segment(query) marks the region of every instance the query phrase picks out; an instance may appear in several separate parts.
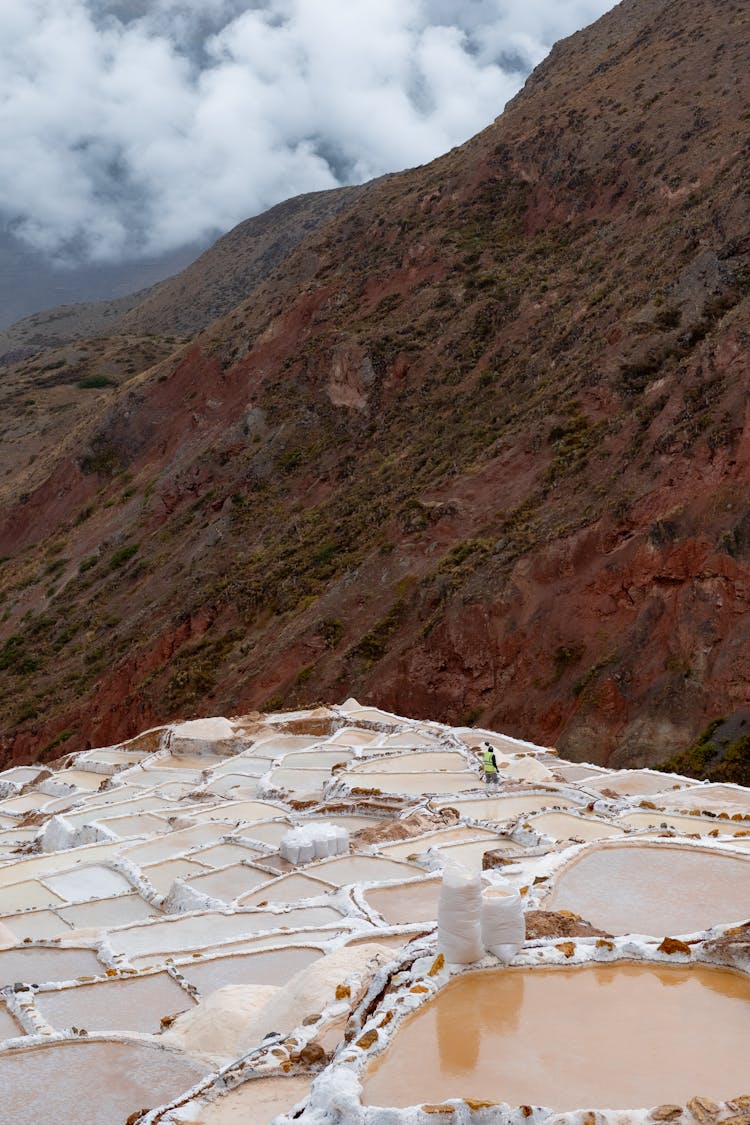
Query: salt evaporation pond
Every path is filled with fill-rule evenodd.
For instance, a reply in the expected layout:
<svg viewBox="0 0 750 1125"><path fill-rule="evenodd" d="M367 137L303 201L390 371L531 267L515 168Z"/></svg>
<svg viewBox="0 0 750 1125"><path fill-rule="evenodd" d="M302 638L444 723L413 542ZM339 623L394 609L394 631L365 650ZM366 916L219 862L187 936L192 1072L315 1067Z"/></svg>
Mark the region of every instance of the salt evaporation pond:
<svg viewBox="0 0 750 1125"><path fill-rule="evenodd" d="M209 960L194 962L182 966L180 972L204 995L226 986L238 984L251 985L283 985L296 973L307 967L323 955L319 949L300 946L257 953L239 954L229 957L215 957Z"/></svg>
<svg viewBox="0 0 750 1125"><path fill-rule="evenodd" d="M365 1104L400 1107L461 1097L547 1107L560 1111L595 1106L616 1109L648 1107L662 1103L683 1103L697 1092L721 1100L747 1088L747 1050L750 1034L750 980L740 974L718 969L622 964L611 966L473 972L453 980L399 1029L392 1044L370 1067L363 1080ZM718 1038L705 1035L708 1028L721 1029Z"/></svg>
<svg viewBox="0 0 750 1125"><path fill-rule="evenodd" d="M13 915L3 915L0 920L19 941L55 938L70 931L71 926L51 910L32 910Z"/></svg>
<svg viewBox="0 0 750 1125"><path fill-rule="evenodd" d="M74 929L113 927L141 921L159 916L158 912L136 893L105 899L99 899L63 908L57 912Z"/></svg>
<svg viewBox="0 0 750 1125"><path fill-rule="evenodd" d="M665 813L659 810L653 811L644 810L621 815L617 823L637 828L674 828L679 832L687 835L696 834L700 835L721 834L733 835L748 829L738 822L729 823L725 820L721 819L687 815L683 816Z"/></svg>
<svg viewBox="0 0 750 1125"><path fill-rule="evenodd" d="M468 771L460 773L435 773L428 770L424 774L416 773L397 773L369 771L357 773L351 772L342 775L350 786L355 787L378 790L384 793L403 794L440 793L451 793L478 788L482 783L478 776Z"/></svg>
<svg viewBox="0 0 750 1125"><path fill-rule="evenodd" d="M441 880L429 880L429 881L368 889L363 896L367 904L373 909L378 911L388 925L397 925L425 921L433 921L437 919L437 910L441 887Z"/></svg>
<svg viewBox="0 0 750 1125"><path fill-rule="evenodd" d="M159 1033L161 1018L192 1007L194 1002L186 991L166 973L158 973L147 977L83 985L55 991L39 993L36 998L36 1006L48 1023L60 1031L76 1026L85 1028L89 1033L108 1031L123 1032Z"/></svg>
<svg viewBox="0 0 750 1125"><path fill-rule="evenodd" d="M529 819L528 823L535 830L562 840L574 838L590 841L623 834L624 829L613 824L591 818L587 818L563 812L564 813L544 813Z"/></svg>
<svg viewBox="0 0 750 1125"><path fill-rule="evenodd" d="M164 1103L197 1083L206 1072L205 1068L179 1053L138 1043L72 1041L17 1051L0 1052L0 1081L3 1091L2 1112L4 1120L15 1125L41 1125L44 1121L59 1125L111 1125L115 1122L125 1122L136 1108Z"/></svg>
<svg viewBox="0 0 750 1125"><path fill-rule="evenodd" d="M593 901L568 904L605 928L652 934L650 943L629 936L619 943L645 970L662 937L747 916L750 840L685 840L687 832L735 833L750 830L750 790L728 785L703 785L651 771L605 771L583 763L561 763L550 751L488 732L414 722L349 703L340 708L208 723L214 734L175 726L176 754L167 756L166 727L131 743L67 757L49 785L37 770L18 794L24 775L2 774L15 791L0 803L0 850L9 853L15 839L40 837L36 845L0 866L0 912L6 949L0 952L0 1038L27 1034L20 1049L0 1051L9 1096L0 1102L0 1121L122 1122L138 1108L182 1096L200 1075L179 1052L158 1049L163 1018L212 1006L211 993L225 985L284 987L297 971L314 980L336 948L375 942L397 952L416 936L430 958L441 881L432 859L458 859L479 870L489 849L512 863L502 873L544 910L579 880ZM623 1053L614 1022L624 1022L623 1040L643 1038L620 1014L619 983L634 967L616 967L614 951L601 954L613 975L599 991L616 1000L611 1024L602 1021L584 983L596 979L560 955L595 948L596 938L561 946L554 937L540 948L532 941L512 971L489 973L464 1018L451 1006L437 1020L437 1050L445 1076L453 1069L461 1081L456 1092L433 1079L431 1061L391 1024L395 1055L406 1044L407 1100L435 1103L452 1092L536 1102L546 1096L537 1076L566 1093L566 1084L549 1078L544 1037L532 1023L560 1010L556 1043L566 1045L571 1027L587 1024L583 1053L600 1058L600 1044L611 1039L618 1070L638 1073L639 1105L682 1095L680 1088L644 1089L642 1060ZM652 1068L663 1077L685 1057L691 1093L728 1092L692 1064L680 1038L683 1024L699 1029L719 1023L732 1050L748 1033L682 987L701 979L693 972L669 977L670 992L685 992L679 1029L653 1018L666 986L657 974L642 994L627 982L643 1023L657 1028L665 1054ZM221 1078L178 1110L180 1120L261 1122L297 1100L293 1078L283 1077L286 1046L265 1049L262 1078L219 1093ZM352 852L293 866L276 851L291 825L340 822L352 833ZM340 1011L313 1026L308 1016L324 1010L312 997L297 1035L332 1049L341 1041L353 992ZM597 1064L594 1089L563 1060L582 1087L571 1091L572 1104L612 1105L622 1090ZM260 776L299 791L334 783L325 801L311 808L281 792L276 800L258 795ZM484 787L474 747L487 738L498 747L498 786ZM329 1112L331 1096L315 1084L304 1121ZM624 911L619 926L591 912L610 896ZM507 835L515 821L562 841L537 847L531 834ZM720 959L725 944L695 944L694 964ZM500 1059L522 1092L495 1089ZM98 824L116 830L117 840L83 845ZM704 914L686 919L678 914L683 899L699 904ZM506 980L505 1010L485 981ZM494 1048L493 1021L515 1042ZM423 827L421 836L399 840L401 823ZM666 821L683 839L652 839ZM20 813L39 806L33 825L19 828ZM596 787L624 794L595 805ZM286 1034L301 1014L272 1021ZM411 984L396 974L390 985L408 996ZM747 967L731 934L732 965ZM591 837L591 846L569 848L570 837ZM159 751L136 765L135 748ZM42 791L64 785L71 795L57 798ZM313 1072L300 1075L300 1092L309 1090ZM654 818L656 832L623 835L623 829L649 829ZM373 824L382 829L357 840L356 832ZM65 810L65 820L48 832L52 816ZM124 775L105 780L120 766L128 767ZM611 869L615 858L633 871ZM566 965L550 975L549 960ZM480 1084L486 1054L487 1089ZM439 968L433 984L450 978ZM357 729L363 719L378 730ZM450 806L459 816L436 814Z"/></svg>
<svg viewBox="0 0 750 1125"><path fill-rule="evenodd" d="M0 1004L0 1041L21 1036L23 1032L8 1011L4 1004Z"/></svg>
<svg viewBox="0 0 750 1125"><path fill-rule="evenodd" d="M750 914L750 861L744 857L683 846L620 843L597 847L583 853L556 876L554 888L544 903L545 909L571 910L596 926L615 934L637 933L658 936L692 933L718 924L745 920Z"/></svg>
<svg viewBox="0 0 750 1125"><path fill-rule="evenodd" d="M412 751L405 754L393 754L378 760L370 760L364 764L352 766L348 772L353 773L369 772L378 773L416 773L424 775L425 781L423 788L428 789L427 779L432 771L458 772L462 774L466 769L466 758L457 751L444 751L416 752Z"/></svg>

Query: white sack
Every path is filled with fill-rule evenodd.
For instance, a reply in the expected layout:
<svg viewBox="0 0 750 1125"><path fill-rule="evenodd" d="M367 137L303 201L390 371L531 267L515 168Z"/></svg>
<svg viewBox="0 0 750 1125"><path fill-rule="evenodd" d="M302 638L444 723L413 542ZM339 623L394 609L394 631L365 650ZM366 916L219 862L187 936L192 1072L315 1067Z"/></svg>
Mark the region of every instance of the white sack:
<svg viewBox="0 0 750 1125"><path fill-rule="evenodd" d="M349 853L349 836L346 829L326 822L312 822L292 829L283 836L279 846L280 855L292 863L308 862L314 858L322 859L333 855Z"/></svg>
<svg viewBox="0 0 750 1125"><path fill-rule="evenodd" d="M469 964L481 959L484 953L481 934L482 885L480 873L474 874L458 863L448 863L444 870L438 909L438 946L447 961L454 964Z"/></svg>
<svg viewBox="0 0 750 1125"><path fill-rule="evenodd" d="M501 960L509 962L525 942L525 922L523 904L520 894L513 887L496 885L485 889L482 894L481 907L481 934L483 946Z"/></svg>

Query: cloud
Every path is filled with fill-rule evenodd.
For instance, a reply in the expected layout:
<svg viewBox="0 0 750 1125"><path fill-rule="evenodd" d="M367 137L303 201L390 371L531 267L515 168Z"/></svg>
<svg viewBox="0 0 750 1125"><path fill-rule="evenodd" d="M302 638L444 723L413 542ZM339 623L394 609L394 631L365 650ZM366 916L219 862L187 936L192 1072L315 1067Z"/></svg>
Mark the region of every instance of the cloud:
<svg viewBox="0 0 750 1125"><path fill-rule="evenodd" d="M468 138L494 118L556 39L591 21L612 6L613 0L1 0L0 21L0 215L21 240L52 258L101 262L161 254L221 230L294 194L355 182L426 161Z"/></svg>

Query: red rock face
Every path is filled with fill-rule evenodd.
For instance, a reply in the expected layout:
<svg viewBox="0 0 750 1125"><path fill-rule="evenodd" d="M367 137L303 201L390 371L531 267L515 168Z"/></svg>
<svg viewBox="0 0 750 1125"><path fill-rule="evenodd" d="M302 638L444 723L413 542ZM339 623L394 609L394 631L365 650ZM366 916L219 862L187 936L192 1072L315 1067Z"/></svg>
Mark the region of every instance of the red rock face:
<svg viewBox="0 0 750 1125"><path fill-rule="evenodd" d="M749 705L750 429L748 409L750 316L750 158L742 114L750 103L749 28L742 5L628 2L555 50L496 123L434 164L372 184L296 246L244 301L185 346L170 346L77 414L67 433L56 401L40 382L38 429L48 428L44 457L3 478L0 542L4 619L0 633L4 754L18 761L118 739L172 717L301 704L353 694L407 714L495 726L589 760L631 765L657 762L687 744L709 719ZM11 368L7 387L27 387L37 368ZM213 265L204 272L208 289L222 280ZM24 415L6 437L20 442Z"/></svg>

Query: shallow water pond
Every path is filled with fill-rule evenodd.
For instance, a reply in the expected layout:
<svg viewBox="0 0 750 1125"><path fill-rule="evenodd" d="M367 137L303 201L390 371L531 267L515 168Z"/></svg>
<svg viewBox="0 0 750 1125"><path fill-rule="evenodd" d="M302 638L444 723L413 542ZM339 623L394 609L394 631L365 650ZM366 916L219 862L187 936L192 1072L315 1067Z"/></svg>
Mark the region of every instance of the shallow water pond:
<svg viewBox="0 0 750 1125"><path fill-rule="evenodd" d="M368 905L378 912L389 926L424 921L436 921L442 881L438 879L412 884L403 884L390 887L379 887L368 889L363 896Z"/></svg>
<svg viewBox="0 0 750 1125"><path fill-rule="evenodd" d="M552 808L572 808L577 807L576 801L562 794L551 791L542 793L524 794L513 796L488 796L484 798L450 800L441 800L434 803L439 808L452 807L458 810L461 816L494 822L499 822L515 818L521 815Z"/></svg>
<svg viewBox="0 0 750 1125"><path fill-rule="evenodd" d="M37 994L35 1004L47 1022L61 1032L71 1027L85 1028L89 1033L108 1031L154 1034L159 1032L161 1018L193 1007L194 1002L186 991L165 972L145 977L111 981Z"/></svg>
<svg viewBox="0 0 750 1125"><path fill-rule="evenodd" d="M180 971L186 979L197 987L202 995L206 995L220 988L233 984L251 985L258 984L283 985L296 973L307 967L322 956L321 950L301 947L289 947L268 952L239 954L229 957L219 957L181 966Z"/></svg>
<svg viewBox="0 0 750 1125"><path fill-rule="evenodd" d="M0 951L0 989L15 982L34 983L45 983L72 980L85 976L105 976L105 969L93 952L87 949L28 947Z"/></svg>
<svg viewBox="0 0 750 1125"><path fill-rule="evenodd" d="M534 830L562 840L571 839L578 839L590 841L621 835L624 831L623 827L600 820L568 814L564 813L544 813L529 819L529 824Z"/></svg>
<svg viewBox="0 0 750 1125"><path fill-rule="evenodd" d="M657 936L689 934L717 924L745 920L748 916L750 900L750 861L742 857L690 847L644 844L610 844L585 851L555 877L553 890L544 903L545 909L570 909L596 926L615 934L635 933Z"/></svg>
<svg viewBox="0 0 750 1125"><path fill-rule="evenodd" d="M124 1122L134 1111L166 1102L197 1083L206 1071L197 1063L180 1054L144 1044L72 1041L0 1054L0 1079L3 1089L3 1115L14 1125L38 1125L42 1122L53 1122L57 1125L111 1125L115 1122Z"/></svg>
<svg viewBox="0 0 750 1125"><path fill-rule="evenodd" d="M724 970L623 964L614 966L569 969L511 969L470 973L454 980L400 1028L391 1046L371 1066L364 1079L364 1101L370 1105L403 1106L462 1097L544 1106L560 1111L581 1108L640 1108L665 1103L682 1104L697 1092L724 1100L747 1087L747 1045L750 1035L750 979ZM720 1029L721 1035L707 1037L706 1028Z"/></svg>

